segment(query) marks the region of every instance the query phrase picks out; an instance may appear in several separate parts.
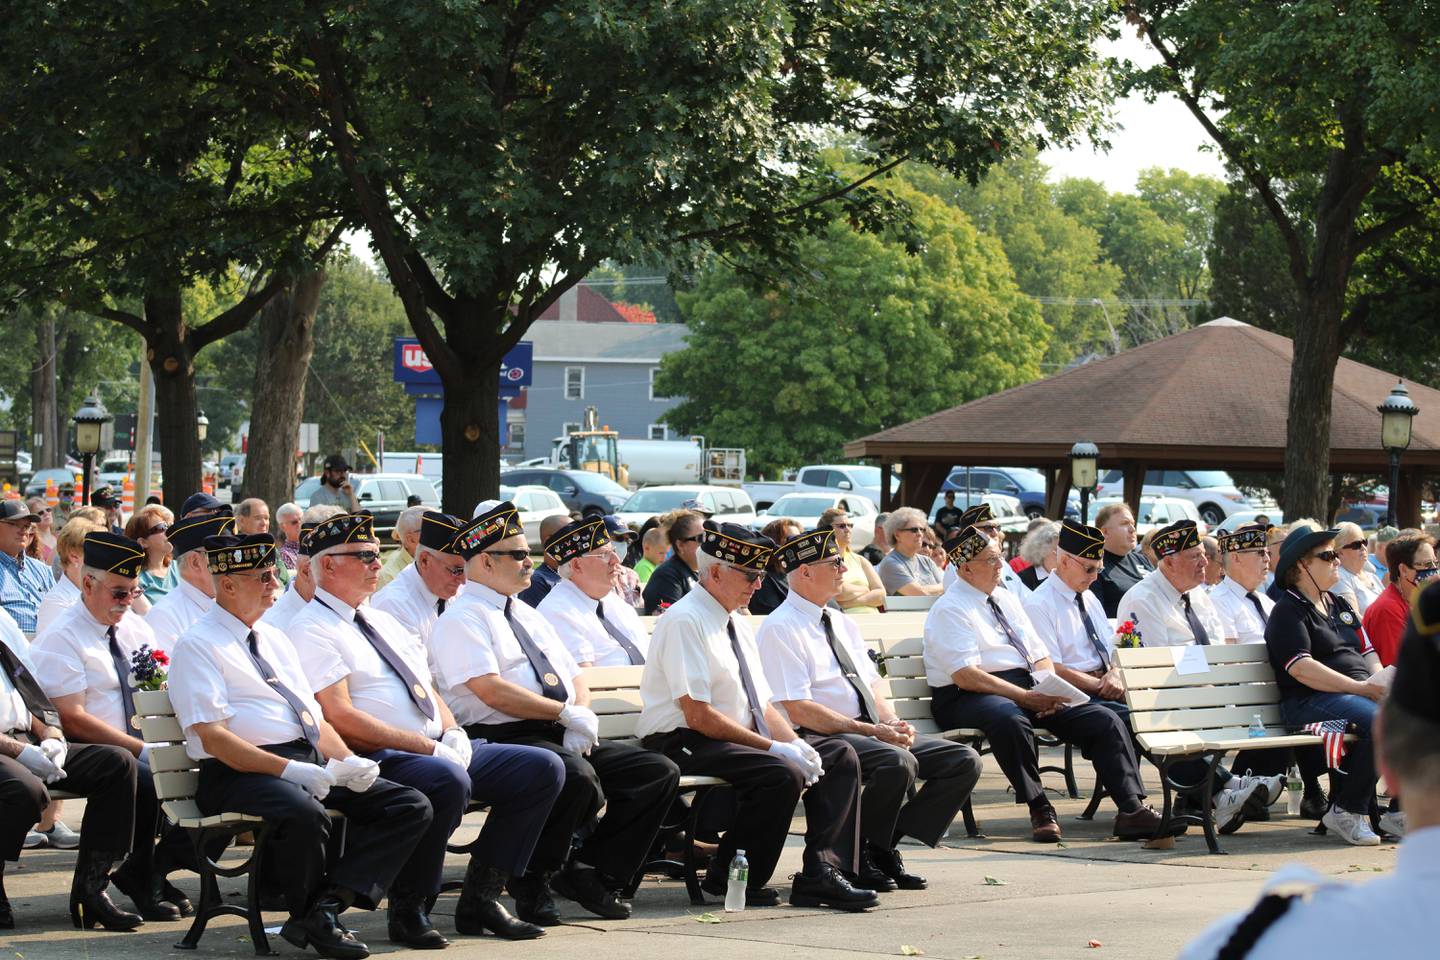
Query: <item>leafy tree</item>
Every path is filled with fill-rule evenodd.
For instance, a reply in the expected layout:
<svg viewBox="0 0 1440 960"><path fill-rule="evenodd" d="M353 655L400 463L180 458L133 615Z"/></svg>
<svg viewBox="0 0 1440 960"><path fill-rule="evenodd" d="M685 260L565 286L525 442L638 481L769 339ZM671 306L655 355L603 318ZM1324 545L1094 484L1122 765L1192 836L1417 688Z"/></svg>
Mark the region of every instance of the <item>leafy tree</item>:
<svg viewBox="0 0 1440 960"><path fill-rule="evenodd" d="M783 279L761 280L718 259L700 273L694 292L679 296L691 332L685 348L663 358L657 388L685 399L665 416L680 434L701 433L718 445L746 447L750 467L768 472L838 456L844 442L1037 377L1048 333L1037 305L1019 291L997 240L979 233L959 211L909 185L904 175L888 178L883 185L911 208L922 251L909 253L908 238L896 229L877 235L859 231L843 219L834 219L821 234L801 240L796 254L805 267Z"/></svg>

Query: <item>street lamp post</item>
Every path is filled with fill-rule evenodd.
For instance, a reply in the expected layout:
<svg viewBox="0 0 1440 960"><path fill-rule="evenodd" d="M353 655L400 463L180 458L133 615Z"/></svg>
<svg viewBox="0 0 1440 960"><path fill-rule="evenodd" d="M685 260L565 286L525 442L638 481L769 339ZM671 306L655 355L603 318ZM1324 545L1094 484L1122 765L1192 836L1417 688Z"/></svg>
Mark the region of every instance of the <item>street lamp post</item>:
<svg viewBox="0 0 1440 960"><path fill-rule="evenodd" d="M1095 487L1098 477L1098 463L1099 451L1096 445L1089 442L1082 441L1074 444L1069 454L1072 473L1072 482L1079 492L1081 503L1081 524L1088 524L1088 503L1090 492Z"/></svg>
<svg viewBox="0 0 1440 960"><path fill-rule="evenodd" d="M1386 525L1398 527L1398 515L1396 509L1398 494L1400 458L1403 452L1410 445L1413 418L1419 411L1401 380L1377 409L1382 414L1382 447L1388 451L1390 474Z"/></svg>
<svg viewBox="0 0 1440 960"><path fill-rule="evenodd" d="M202 446L207 437L209 421L203 410L199 409L197 412L196 427L198 440ZM203 447L201 453L203 460Z"/></svg>
<svg viewBox="0 0 1440 960"><path fill-rule="evenodd" d="M97 395L93 394L85 400L84 404L73 416L76 432L76 447L82 458L83 471L82 482L82 504L88 506L90 502L91 473L94 455L100 450L102 443L102 426L113 419Z"/></svg>

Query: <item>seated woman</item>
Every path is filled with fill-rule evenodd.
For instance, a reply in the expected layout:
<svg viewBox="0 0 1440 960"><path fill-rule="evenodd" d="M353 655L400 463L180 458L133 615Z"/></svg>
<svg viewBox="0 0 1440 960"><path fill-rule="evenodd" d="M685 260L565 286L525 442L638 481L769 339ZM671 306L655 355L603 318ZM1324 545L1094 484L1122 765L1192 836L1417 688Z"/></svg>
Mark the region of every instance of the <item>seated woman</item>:
<svg viewBox="0 0 1440 960"><path fill-rule="evenodd" d="M1348 743L1330 808L1322 817L1322 823L1335 834L1353 845L1375 845L1381 842L1370 826L1369 815L1377 779L1371 730L1377 707L1387 688L1370 679L1380 664L1362 629L1360 617L1347 601L1330 592L1339 581L1340 559L1336 549L1336 532L1301 522L1291 529L1282 547L1274 576L1282 591L1266 626L1265 639L1281 695L1281 713L1288 730L1297 730L1307 724L1338 719L1353 725L1357 739Z"/></svg>
<svg viewBox="0 0 1440 960"><path fill-rule="evenodd" d="M789 591L788 582L777 561L772 558L758 587L748 602L748 610L752 615L761 616L768 614L785 601ZM767 523L761 532L778 546L803 532L799 522L788 518L776 518Z"/></svg>
<svg viewBox="0 0 1440 960"><path fill-rule="evenodd" d="M1334 592L1348 601L1357 614L1363 617L1371 604L1383 591L1384 585L1370 568L1369 558L1368 539L1357 524L1350 522L1337 524L1337 552L1341 559L1340 580Z"/></svg>
<svg viewBox="0 0 1440 960"><path fill-rule="evenodd" d="M178 566L172 563L172 545L165 534L174 520L173 513L161 504L148 504L132 515L125 528L125 535L140 543L147 553L139 578L139 586L149 604L154 604L176 587L179 581Z"/></svg>
<svg viewBox="0 0 1440 960"><path fill-rule="evenodd" d="M1032 592L1054 569L1058 561L1055 548L1060 536L1061 525L1059 521L1049 520L1039 520L1032 525L1019 546L1019 556L1028 565L1018 571L1019 580Z"/></svg>
<svg viewBox="0 0 1440 960"><path fill-rule="evenodd" d="M886 589L887 595L937 596L943 592L943 574L925 550L926 536L931 536L925 515L916 508L902 507L891 513L885 524L886 538L893 548L877 566L876 571Z"/></svg>
<svg viewBox="0 0 1440 960"><path fill-rule="evenodd" d="M844 612L851 615L881 612L886 593L884 587L870 562L852 550L853 522L846 511L831 507L822 513L817 526L821 529L833 529L835 542L844 563L843 581L836 602Z"/></svg>
<svg viewBox="0 0 1440 960"><path fill-rule="evenodd" d="M1387 544L1385 549L1389 584L1363 614L1363 627L1383 666L1393 665L1398 657L1400 643L1409 620L1413 598L1423 584L1437 574L1436 541L1423 532L1403 535Z"/></svg>

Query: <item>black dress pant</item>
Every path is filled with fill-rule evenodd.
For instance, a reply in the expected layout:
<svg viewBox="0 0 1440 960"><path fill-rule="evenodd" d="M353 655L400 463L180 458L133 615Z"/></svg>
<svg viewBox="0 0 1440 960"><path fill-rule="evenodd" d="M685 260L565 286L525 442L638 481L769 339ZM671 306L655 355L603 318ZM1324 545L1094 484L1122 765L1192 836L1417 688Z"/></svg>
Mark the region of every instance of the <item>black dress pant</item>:
<svg viewBox="0 0 1440 960"><path fill-rule="evenodd" d="M473 724L464 728L471 738L538 747L553 751L565 766L565 780L531 856L528 873L555 872L570 859L572 845L578 837L575 861L594 867L614 883L628 882L644 864L675 794L681 771L668 758L634 744L602 740L584 757L562 746L564 727L551 721L518 721L501 724ZM606 814L596 822L595 817L603 805Z"/></svg>
<svg viewBox="0 0 1440 960"><path fill-rule="evenodd" d="M918 735L909 749L857 734L838 734L856 751L864 784L861 803L861 831L866 841L885 850L892 849L903 835L934 847L942 838L978 782L984 763L972 747L935 737ZM913 798L906 800L917 777L924 782ZM807 740L815 744L814 734L807 733Z"/></svg>
<svg viewBox="0 0 1440 960"><path fill-rule="evenodd" d="M320 802L299 786L273 775L238 772L215 759L202 761L195 801L205 815L232 812L261 816L272 825L266 855L284 887L291 916L302 916L327 884L353 892L356 906L374 910L416 849L434 817L430 802L420 791L379 778L363 793L336 786ZM325 851L331 828L327 807L345 814L346 846L328 877L325 873ZM323 765L323 759L304 741L261 747L282 758Z"/></svg>
<svg viewBox="0 0 1440 960"><path fill-rule="evenodd" d="M931 687L933 716L943 728L974 727L984 731L992 752L1014 789L1017 803L1026 803L1044 796L1033 738L1034 726L1041 726L1065 742L1079 746L1084 757L1092 762L1099 778L1120 810L1128 809L1145 794L1128 728L1115 711L1094 703L1070 706L1041 719L1006 697L963 690L952 684L942 687ZM996 677L1027 690L1034 685L1028 670L1009 670L996 673Z"/></svg>
<svg viewBox="0 0 1440 960"><path fill-rule="evenodd" d="M19 858L26 832L40 819L41 813L51 800L49 789L64 790L87 798L80 834L80 851L118 859L131 849L135 821L137 770L136 759L129 751L117 746L71 743L64 762L65 778L48 786L17 760L0 756L0 858L13 861Z"/></svg>
<svg viewBox="0 0 1440 960"><path fill-rule="evenodd" d="M644 738L645 745L670 757L685 775L722 777L734 790L736 803L733 823L721 838L713 866L723 871L730 863L737 849L745 849L750 864L749 887L760 888L770 880L778 862L796 804L803 791L806 814L805 846L802 859L804 873L814 874L823 863L852 873L856 868L860 802L860 765L854 749L840 737L823 737L809 741L820 755L825 774L806 791L800 768L768 751L712 739L684 728Z"/></svg>

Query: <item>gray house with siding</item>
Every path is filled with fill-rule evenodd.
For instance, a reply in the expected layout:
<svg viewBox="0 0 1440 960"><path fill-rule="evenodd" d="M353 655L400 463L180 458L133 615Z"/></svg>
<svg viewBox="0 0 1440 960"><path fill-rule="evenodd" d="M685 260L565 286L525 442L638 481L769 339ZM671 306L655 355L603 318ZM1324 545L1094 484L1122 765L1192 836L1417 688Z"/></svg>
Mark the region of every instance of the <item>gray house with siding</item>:
<svg viewBox="0 0 1440 960"><path fill-rule="evenodd" d="M512 406L509 415L511 445L505 449L508 456L530 458L548 455L552 440L581 425L586 407L595 406L601 423L617 431L622 438L673 439L660 417L681 399L656 395L653 382L663 356L684 346L687 329L684 325L542 319L534 323L524 339L533 344L532 385L524 391L523 409Z"/></svg>

